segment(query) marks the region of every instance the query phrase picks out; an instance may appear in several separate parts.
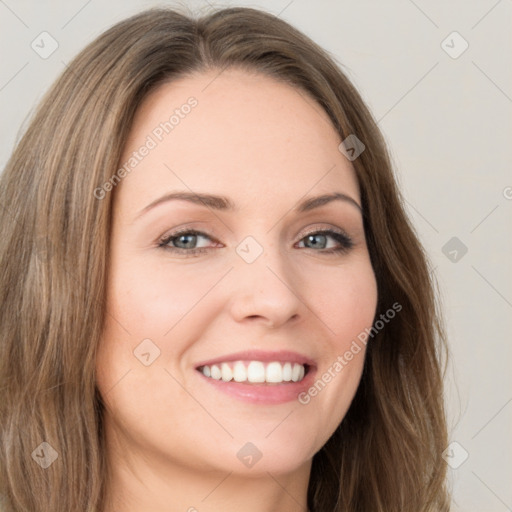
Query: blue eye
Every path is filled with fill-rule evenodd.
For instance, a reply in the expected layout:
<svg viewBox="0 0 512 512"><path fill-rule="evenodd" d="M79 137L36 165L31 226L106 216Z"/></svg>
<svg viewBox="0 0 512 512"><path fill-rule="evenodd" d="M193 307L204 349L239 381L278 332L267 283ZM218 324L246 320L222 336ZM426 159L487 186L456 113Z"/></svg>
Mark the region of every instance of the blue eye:
<svg viewBox="0 0 512 512"><path fill-rule="evenodd" d="M319 231L311 233L305 236L301 241L306 241L311 244L309 248L320 247L326 253L332 253L345 252L352 248L354 244L350 237L343 233L330 230L326 230L324 231ZM329 238L333 239L340 245L337 247L327 248Z"/></svg>
<svg viewBox="0 0 512 512"><path fill-rule="evenodd" d="M206 234L196 230L191 229L173 233L160 240L158 247L174 253L181 254L187 257L207 252L214 247L197 247L197 243L201 239L213 240ZM299 243L305 242L310 245L304 248L311 249L320 248L317 252L328 254L344 253L349 251L354 245L352 239L345 233L332 230L312 231L301 239ZM334 247L328 247L330 239L335 241Z"/></svg>
<svg viewBox="0 0 512 512"><path fill-rule="evenodd" d="M179 245L175 248L186 249L195 249L195 245L196 245L199 238L209 238L208 236L202 233L194 231L188 231L169 237L165 242L165 246L172 242Z"/></svg>

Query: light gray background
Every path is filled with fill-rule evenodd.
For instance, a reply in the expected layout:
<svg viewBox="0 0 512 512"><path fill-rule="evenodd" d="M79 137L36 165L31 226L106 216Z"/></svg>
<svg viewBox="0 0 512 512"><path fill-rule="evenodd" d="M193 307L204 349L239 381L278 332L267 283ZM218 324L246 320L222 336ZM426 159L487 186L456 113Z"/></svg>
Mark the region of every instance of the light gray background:
<svg viewBox="0 0 512 512"><path fill-rule="evenodd" d="M453 511L498 512L512 510L512 379L510 368L512 361L512 273L510 269L512 193L511 153L512 131L511 0L442 1L410 0L369 1L343 0L308 1L304 0L217 2L210 0L212 6L242 5L266 9L296 26L329 51L342 65L371 108L389 144L410 215L433 262L441 286L452 357L447 380L447 400L449 411L452 445L446 454L452 465L450 476L454 491ZM2 62L0 69L0 163L2 170L32 109L55 78L76 53L112 24L147 7L175 2L75 0L68 1L0 0L0 35ZM30 46L46 30L59 44L57 51L43 60ZM185 2L193 11L209 8L206 1ZM454 236L459 247L444 246ZM468 250L461 258L461 242ZM460 55L465 40L470 46Z"/></svg>

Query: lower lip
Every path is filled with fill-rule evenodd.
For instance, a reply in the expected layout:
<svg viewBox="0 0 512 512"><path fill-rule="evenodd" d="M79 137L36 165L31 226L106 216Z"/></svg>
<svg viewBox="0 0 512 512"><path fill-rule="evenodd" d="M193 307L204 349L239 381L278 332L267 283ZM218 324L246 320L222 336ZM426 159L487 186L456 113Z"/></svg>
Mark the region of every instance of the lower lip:
<svg viewBox="0 0 512 512"><path fill-rule="evenodd" d="M285 382L277 384L269 384L265 383L259 384L250 384L231 381L227 382L210 378L205 376L200 372L198 372L200 376L216 389L245 402L263 404L279 404L297 400L299 394L306 391L311 385L313 381L316 369L310 367L306 376L299 382Z"/></svg>

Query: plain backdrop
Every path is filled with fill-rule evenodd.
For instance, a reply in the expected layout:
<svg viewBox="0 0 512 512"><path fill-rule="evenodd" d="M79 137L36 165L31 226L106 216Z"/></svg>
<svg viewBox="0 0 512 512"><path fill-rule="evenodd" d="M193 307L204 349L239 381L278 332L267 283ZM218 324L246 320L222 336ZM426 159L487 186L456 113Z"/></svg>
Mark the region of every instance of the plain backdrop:
<svg viewBox="0 0 512 512"><path fill-rule="evenodd" d="M440 0L391 0L381 1L329 0L317 1L295 0L220 2L209 0L211 6L247 6L260 8L281 16L325 48L354 82L373 113L388 142L409 213L432 262L440 285L452 357L447 377L446 396L450 419L451 444L446 451L454 493L453 511L478 512L504 512L512 509L512 371L512 273L510 264L512 251L512 184L511 161L512 131L511 0L444 1ZM0 165L2 170L36 103L74 55L112 24L145 8L176 3L135 0L80 0L56 1L0 0L0 32L1 54L0 81ZM46 31L59 47L45 59L33 48ZM210 9L206 0L183 3L196 11Z"/></svg>

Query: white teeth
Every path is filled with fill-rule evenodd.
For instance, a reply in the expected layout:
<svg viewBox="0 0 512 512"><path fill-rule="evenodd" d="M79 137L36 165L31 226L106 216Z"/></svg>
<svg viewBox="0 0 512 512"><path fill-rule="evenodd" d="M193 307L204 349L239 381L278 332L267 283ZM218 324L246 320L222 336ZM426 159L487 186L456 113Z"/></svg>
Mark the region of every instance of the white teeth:
<svg viewBox="0 0 512 512"><path fill-rule="evenodd" d="M295 383L296 382L300 380L304 377L304 367L301 365L295 364L293 365L292 374L292 379Z"/></svg>
<svg viewBox="0 0 512 512"><path fill-rule="evenodd" d="M222 379L223 381L228 382L232 380L233 374L231 369L227 363L222 363L221 369Z"/></svg>
<svg viewBox="0 0 512 512"><path fill-rule="evenodd" d="M220 369L217 365L212 365L211 368L211 378L218 380L220 380L222 376L222 373Z"/></svg>
<svg viewBox="0 0 512 512"><path fill-rule="evenodd" d="M249 382L256 383L260 383L265 382L265 368L263 363L259 361L251 361L248 366L247 371L247 378Z"/></svg>
<svg viewBox="0 0 512 512"><path fill-rule="evenodd" d="M267 365L266 372L266 382L271 382L278 383L283 381L282 374L283 373L281 364L278 362L272 362Z"/></svg>
<svg viewBox="0 0 512 512"><path fill-rule="evenodd" d="M235 382L266 383L299 382L305 377L305 367L301 364L288 362L282 363L276 361L265 364L260 361L251 361L246 365L241 361L237 361L233 363L224 363L208 366L203 366L201 369L202 373L207 377L226 382L234 380Z"/></svg>
<svg viewBox="0 0 512 512"><path fill-rule="evenodd" d="M288 382L292 380L292 364L290 363L285 363L283 366L283 371L282 373L283 381Z"/></svg>
<svg viewBox="0 0 512 512"><path fill-rule="evenodd" d="M247 371L244 364L240 361L239 361L235 363L233 370L233 379L237 382L243 382L247 381Z"/></svg>

